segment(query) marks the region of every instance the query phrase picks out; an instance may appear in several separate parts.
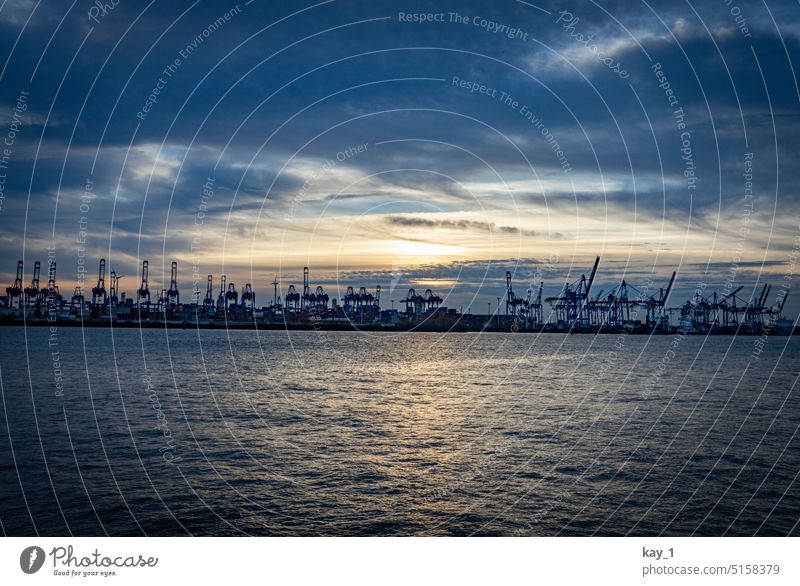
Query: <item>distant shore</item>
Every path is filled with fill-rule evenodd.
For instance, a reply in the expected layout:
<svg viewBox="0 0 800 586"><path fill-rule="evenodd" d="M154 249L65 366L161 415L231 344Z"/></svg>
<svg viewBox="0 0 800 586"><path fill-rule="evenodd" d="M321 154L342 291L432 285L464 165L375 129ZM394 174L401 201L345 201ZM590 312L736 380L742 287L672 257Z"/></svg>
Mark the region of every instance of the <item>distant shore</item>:
<svg viewBox="0 0 800 586"><path fill-rule="evenodd" d="M393 324L370 323L365 324L338 322L290 322L216 321L212 322L164 321L98 320L94 319L80 320L59 320L51 321L39 319L19 320L0 319L0 326L13 327L59 327L163 329L241 330L330 331L407 332L450 333L579 334L600 335L604 334L619 335L678 335L781 336L800 335L800 327L796 327L792 333L765 329L755 330L741 328L721 327L711 331L683 331L675 327L670 331L644 327L625 329L604 327L594 328L560 328L553 325L532 329L515 328L512 321L478 327L474 323L456 322L445 325L436 323L412 322Z"/></svg>

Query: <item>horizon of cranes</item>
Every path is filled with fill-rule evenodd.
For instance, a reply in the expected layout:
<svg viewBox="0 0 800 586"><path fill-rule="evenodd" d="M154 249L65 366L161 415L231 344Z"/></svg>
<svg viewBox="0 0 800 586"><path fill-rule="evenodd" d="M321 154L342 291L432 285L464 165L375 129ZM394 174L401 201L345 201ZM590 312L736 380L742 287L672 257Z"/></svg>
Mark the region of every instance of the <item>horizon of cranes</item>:
<svg viewBox="0 0 800 586"><path fill-rule="evenodd" d="M119 290L121 277L112 268L107 287L105 258L99 260L97 284L91 288L91 301L87 301L81 285L75 287L69 300L60 294L56 278L56 262L48 260L48 283L41 287L41 263L36 260L30 285L23 285L23 261L18 261L15 279L0 302L5 314L21 310L32 317L71 319L107 319L113 315L118 320L163 320L197 322L201 320L262 321L291 318L366 323L425 319L447 315L452 319L473 318L471 311L466 314L441 307L444 300L430 289L419 295L413 287L401 301L405 306L405 312L390 310L381 310L381 288L378 284L372 293L364 287L347 287L340 304L328 295L323 286L311 287L309 268L304 266L302 292L293 284L289 285L283 298L279 295L277 276L273 282L273 297L270 305L257 307L255 290L250 282L240 291L223 273L219 279L219 289L215 291L213 275L207 275L205 294L202 299L198 281L193 281L191 303L181 303L177 262L171 262L170 283L155 298L150 289L149 260L142 261L140 282L134 300ZM592 295L600 259L598 255L588 276L582 274L574 283L566 282L558 294L543 299L544 282L528 289L525 296L514 293L511 270L506 272L506 289L504 297L498 297L495 312L489 307L488 316L514 325L516 329L531 330L554 328L559 331L621 330L642 327L652 330L673 331L672 312L680 312L680 328L697 332L746 328L752 332L773 326L788 327L782 315L789 288L782 289L775 305L766 306L772 287L765 283L759 294L748 300L738 297L744 285L724 295L712 294L704 297L700 291L678 308L666 307L677 275L674 271L665 286L651 292L651 281L639 289L623 280L609 290ZM501 300L505 300L505 315L500 314ZM549 304L551 310L545 318L544 303Z"/></svg>

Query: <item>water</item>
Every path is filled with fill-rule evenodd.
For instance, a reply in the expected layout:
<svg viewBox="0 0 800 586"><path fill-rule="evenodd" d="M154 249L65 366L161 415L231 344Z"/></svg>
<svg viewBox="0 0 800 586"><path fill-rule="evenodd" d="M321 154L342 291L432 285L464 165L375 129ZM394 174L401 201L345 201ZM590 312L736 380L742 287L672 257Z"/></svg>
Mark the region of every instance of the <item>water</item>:
<svg viewBox="0 0 800 586"><path fill-rule="evenodd" d="M50 348L47 328L1 329L0 520L4 534L83 535L798 535L800 514L799 460L798 339L769 338L758 355L758 338L588 335L426 334L158 330L58 328ZM53 378L61 374L62 397Z"/></svg>

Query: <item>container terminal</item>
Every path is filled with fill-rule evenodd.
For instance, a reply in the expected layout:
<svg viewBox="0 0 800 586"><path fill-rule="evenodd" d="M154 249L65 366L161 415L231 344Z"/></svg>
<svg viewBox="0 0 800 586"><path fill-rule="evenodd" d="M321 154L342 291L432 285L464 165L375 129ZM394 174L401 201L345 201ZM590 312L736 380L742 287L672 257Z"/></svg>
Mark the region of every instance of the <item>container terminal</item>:
<svg viewBox="0 0 800 586"><path fill-rule="evenodd" d="M47 262L47 285L41 284L41 262L35 261L30 284L24 284L24 261L18 261L15 280L0 300L0 325L66 325L132 327L173 327L346 330L543 332L582 333L789 335L798 333L791 320L782 315L789 288L782 288L769 305L772 284L765 283L750 299L739 296L745 286L723 293L699 291L679 307L668 307L676 276L675 271L657 290L650 282L640 288L624 281L605 291L594 284L600 262L598 255L589 273L572 282L565 283L557 295L543 298L544 283L529 287L524 295L516 294L511 271L506 272L506 292L483 314L443 307L444 300L430 289L420 292L411 287L397 309L382 308L381 287L347 287L340 299L330 297L322 286L311 286L309 268L304 266L302 289L291 283L281 297L280 282L275 278L268 305L258 305L253 284L247 283L240 289L222 273L216 281L209 273L204 291L195 283L187 300L182 301L178 283L178 263L172 261L168 288L151 288L148 259L143 261L136 295L129 296L119 288L122 277L112 269L106 277L107 260L100 258L96 284L87 296L79 285L68 295L62 294L56 281L56 262Z"/></svg>

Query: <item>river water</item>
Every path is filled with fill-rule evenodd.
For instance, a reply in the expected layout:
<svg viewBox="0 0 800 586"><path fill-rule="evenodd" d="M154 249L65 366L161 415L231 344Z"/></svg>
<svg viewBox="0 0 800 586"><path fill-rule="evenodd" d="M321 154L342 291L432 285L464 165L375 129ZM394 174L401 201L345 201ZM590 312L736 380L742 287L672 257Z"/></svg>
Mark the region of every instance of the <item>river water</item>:
<svg viewBox="0 0 800 586"><path fill-rule="evenodd" d="M800 516L800 401L796 387L800 358L799 338L581 335L540 334L469 334L97 329L3 327L0 349L2 408L0 415L0 522L6 535L796 535Z"/></svg>

